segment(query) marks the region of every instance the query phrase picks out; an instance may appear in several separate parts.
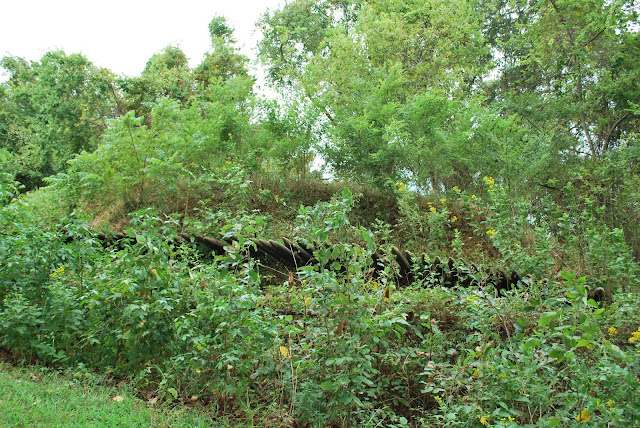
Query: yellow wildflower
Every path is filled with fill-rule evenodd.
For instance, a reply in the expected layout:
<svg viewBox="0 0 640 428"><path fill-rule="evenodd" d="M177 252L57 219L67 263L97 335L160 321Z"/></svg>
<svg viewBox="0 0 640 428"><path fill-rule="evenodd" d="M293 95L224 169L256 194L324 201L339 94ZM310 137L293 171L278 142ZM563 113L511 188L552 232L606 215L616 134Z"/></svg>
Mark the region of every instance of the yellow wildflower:
<svg viewBox="0 0 640 428"><path fill-rule="evenodd" d="M432 206L429 208L431 212L435 212L436 210L436 208Z"/></svg>
<svg viewBox="0 0 640 428"><path fill-rule="evenodd" d="M290 354L288 349L284 346L280 346L279 349L282 356L288 359L290 359L292 358Z"/></svg>
<svg viewBox="0 0 640 428"><path fill-rule="evenodd" d="M640 326L637 331L633 332L632 335L629 339L629 343L635 343L640 341Z"/></svg>
<svg viewBox="0 0 640 428"><path fill-rule="evenodd" d="M591 414L589 410L585 409L584 408L576 418L577 422L589 422L591 419Z"/></svg>
<svg viewBox="0 0 640 428"><path fill-rule="evenodd" d="M64 266L60 266L52 273L48 275L52 278L56 278L58 276L62 275L64 272Z"/></svg>
<svg viewBox="0 0 640 428"><path fill-rule="evenodd" d="M451 219L452 222L456 222L458 218L456 218L458 217L454 215Z"/></svg>
<svg viewBox="0 0 640 428"><path fill-rule="evenodd" d="M480 422L483 426L486 426L488 424L488 420L490 416L491 415L478 415Z"/></svg>
<svg viewBox="0 0 640 428"><path fill-rule="evenodd" d="M471 197L471 199L476 199L476 195L474 194L472 194Z"/></svg>
<svg viewBox="0 0 640 428"><path fill-rule="evenodd" d="M492 236L490 235L494 235L496 232L496 230L492 228L492 229L487 230L486 234Z"/></svg>
<svg viewBox="0 0 640 428"><path fill-rule="evenodd" d="M608 330L608 334L611 338L612 337L618 334L618 332L616 328L614 327L610 327Z"/></svg>
<svg viewBox="0 0 640 428"><path fill-rule="evenodd" d="M445 204L446 200L447 199L441 198L440 201L442 204Z"/></svg>
<svg viewBox="0 0 640 428"><path fill-rule="evenodd" d="M486 176L483 178L483 182L484 181L491 186L495 185L495 181L492 177Z"/></svg>

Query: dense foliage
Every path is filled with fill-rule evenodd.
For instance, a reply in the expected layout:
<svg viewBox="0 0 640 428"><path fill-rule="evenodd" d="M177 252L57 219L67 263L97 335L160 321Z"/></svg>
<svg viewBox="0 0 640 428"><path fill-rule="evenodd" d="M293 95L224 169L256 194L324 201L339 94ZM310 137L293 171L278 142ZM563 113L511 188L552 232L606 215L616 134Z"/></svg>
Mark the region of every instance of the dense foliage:
<svg viewBox="0 0 640 428"><path fill-rule="evenodd" d="M15 359L105 373L173 402L196 397L212 414L262 426L565 426L577 423L628 427L640 423L640 269L640 169L640 41L637 4L629 0L517 0L429 1L371 0L292 0L261 18L260 55L276 97L267 99L254 93L254 80L225 19L216 16L209 26L211 48L197 67L190 68L184 53L173 45L152 56L139 77L116 76L80 55L49 51L37 62L7 56L0 63L9 76L0 89L0 347ZM449 258L458 270L516 272L520 279L513 289L497 292L495 281L478 278L472 287L446 284L414 263L410 282L388 261L396 246L409 250L422 262ZM306 244L315 262L293 268L256 257L254 238L283 238ZM204 250L189 235L231 238L223 254ZM118 242L101 239L115 232L125 233ZM601 302L589 298L597 288L605 296Z"/></svg>

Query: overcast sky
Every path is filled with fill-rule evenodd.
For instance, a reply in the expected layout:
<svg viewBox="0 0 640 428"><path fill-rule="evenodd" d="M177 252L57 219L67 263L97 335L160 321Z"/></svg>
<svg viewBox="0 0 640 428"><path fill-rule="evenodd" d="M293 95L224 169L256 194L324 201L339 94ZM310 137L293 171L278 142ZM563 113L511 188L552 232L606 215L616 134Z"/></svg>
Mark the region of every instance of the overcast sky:
<svg viewBox="0 0 640 428"><path fill-rule="evenodd" d="M3 3L0 9L0 57L7 55L19 56L31 60L37 60L47 51L61 49L68 53L81 52L96 65L108 68L116 73L132 76L140 74L150 56L170 44L179 45L190 60L192 66L196 66L210 46L208 24L215 15L224 15L235 29L235 36L245 56L255 57L255 44L259 35L254 33L255 23L268 8L272 10L284 4L284 0L178 0L174 1L158 0L10 0Z"/></svg>

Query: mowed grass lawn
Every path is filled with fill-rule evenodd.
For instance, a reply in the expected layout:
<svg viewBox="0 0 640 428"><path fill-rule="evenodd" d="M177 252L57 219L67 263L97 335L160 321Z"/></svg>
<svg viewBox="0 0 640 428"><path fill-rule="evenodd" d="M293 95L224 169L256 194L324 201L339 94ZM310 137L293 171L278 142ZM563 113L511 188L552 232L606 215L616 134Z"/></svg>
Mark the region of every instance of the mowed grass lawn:
<svg viewBox="0 0 640 428"><path fill-rule="evenodd" d="M205 427L221 425L204 413L197 413L191 409L178 407L170 408L151 405L135 397L131 390L123 386L115 387L100 385L94 375L87 373L80 373L72 375L53 372L45 372L37 368L18 368L5 363L0 363L0 427Z"/></svg>

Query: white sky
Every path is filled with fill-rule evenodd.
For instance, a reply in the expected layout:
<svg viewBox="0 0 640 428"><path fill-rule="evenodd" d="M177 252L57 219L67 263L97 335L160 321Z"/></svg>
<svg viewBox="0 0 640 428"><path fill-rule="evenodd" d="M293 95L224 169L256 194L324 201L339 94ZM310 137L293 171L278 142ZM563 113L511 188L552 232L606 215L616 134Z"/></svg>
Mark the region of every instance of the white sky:
<svg viewBox="0 0 640 428"><path fill-rule="evenodd" d="M162 0L9 0L3 2L0 12L0 56L11 55L37 61L47 51L61 49L68 53L80 52L96 65L107 68L118 74L132 76L140 74L150 56L171 44L180 46L190 60L191 67L197 65L210 46L208 24L215 15L224 15L235 30L234 35L243 53L251 58L256 56L255 47L260 35L255 33L255 23L268 8L273 10L284 4L284 0L178 0L174 1Z"/></svg>

